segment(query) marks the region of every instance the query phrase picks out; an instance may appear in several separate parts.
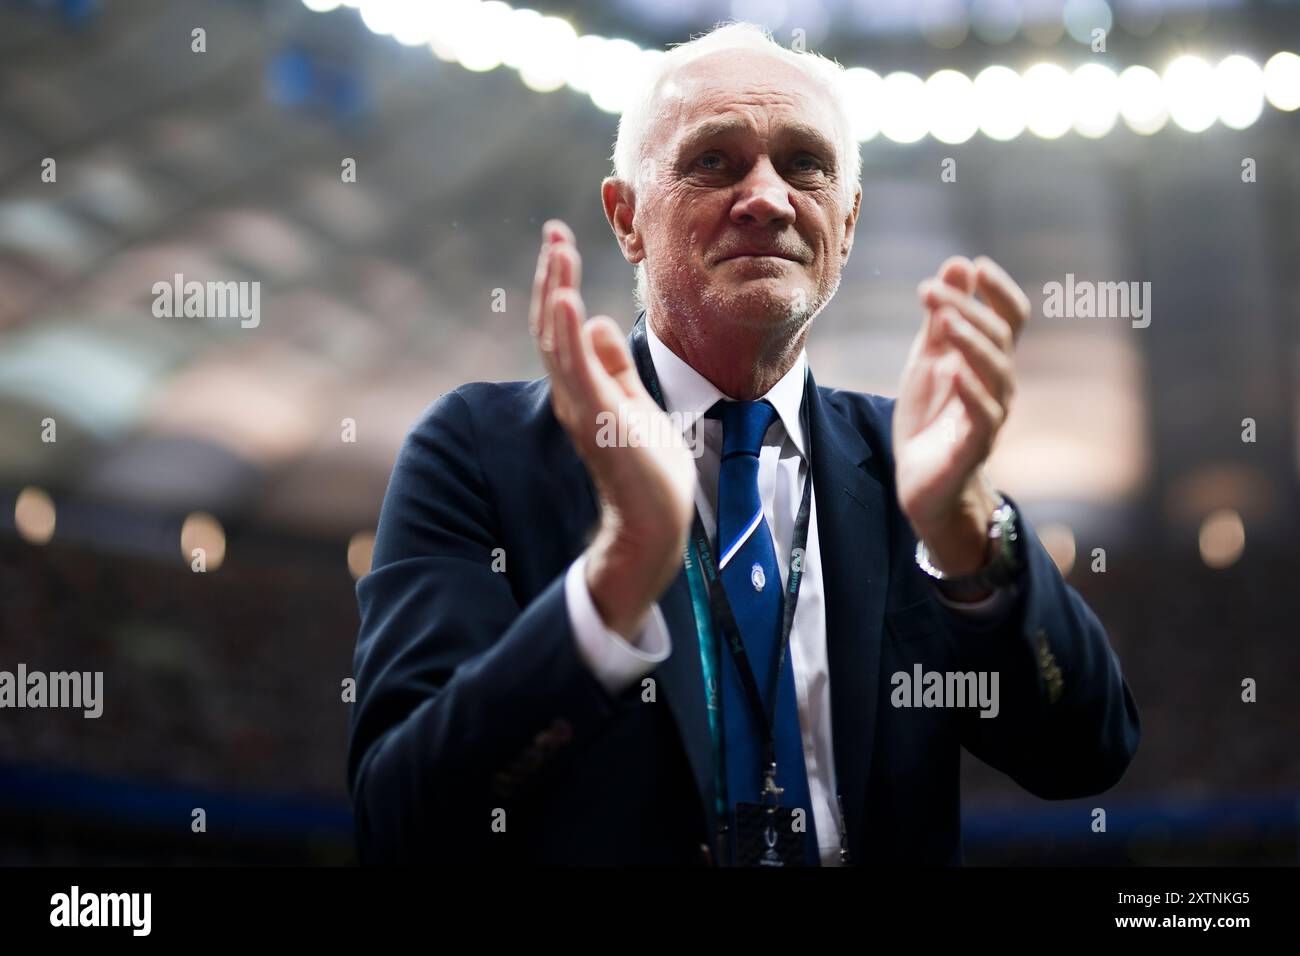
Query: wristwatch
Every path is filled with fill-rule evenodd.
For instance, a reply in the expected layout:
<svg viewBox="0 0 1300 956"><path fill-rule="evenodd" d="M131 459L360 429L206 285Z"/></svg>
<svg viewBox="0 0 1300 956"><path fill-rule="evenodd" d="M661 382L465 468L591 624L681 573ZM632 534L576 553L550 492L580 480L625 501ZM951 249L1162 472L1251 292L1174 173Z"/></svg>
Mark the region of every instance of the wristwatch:
<svg viewBox="0 0 1300 956"><path fill-rule="evenodd" d="M944 596L957 601L969 601L981 598L1015 581L1023 567L1023 548L1020 538L1017 514L1012 505L999 495L999 503L993 512L988 532L991 556L984 566L971 574L954 577L948 575L933 565L924 541L918 540L915 555L917 566L930 577Z"/></svg>

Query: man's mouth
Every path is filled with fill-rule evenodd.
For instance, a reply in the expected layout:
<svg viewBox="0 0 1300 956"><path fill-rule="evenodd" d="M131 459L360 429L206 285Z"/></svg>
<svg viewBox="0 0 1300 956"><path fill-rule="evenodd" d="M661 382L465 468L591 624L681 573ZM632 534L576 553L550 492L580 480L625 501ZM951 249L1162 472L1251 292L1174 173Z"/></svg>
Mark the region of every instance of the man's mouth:
<svg viewBox="0 0 1300 956"><path fill-rule="evenodd" d="M781 259L798 263L803 261L791 254L775 250L746 250L727 254L717 261L722 262L736 259L755 258L766 258Z"/></svg>

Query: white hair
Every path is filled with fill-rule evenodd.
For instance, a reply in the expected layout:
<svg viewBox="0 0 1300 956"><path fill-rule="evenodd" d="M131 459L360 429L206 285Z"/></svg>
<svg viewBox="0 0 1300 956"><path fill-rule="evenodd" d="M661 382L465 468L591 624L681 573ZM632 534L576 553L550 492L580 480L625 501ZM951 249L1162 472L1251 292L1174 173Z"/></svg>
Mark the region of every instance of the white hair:
<svg viewBox="0 0 1300 956"><path fill-rule="evenodd" d="M839 63L816 53L789 49L776 42L767 28L748 22L731 22L716 27L710 32L673 47L647 72L640 87L630 98L620 117L613 155L614 175L637 189L641 179L640 166L650 125L654 118L660 86L677 69L703 56L724 50L748 50L775 55L802 70L825 89L839 118L839 169L844 203L850 204L860 182L861 157L851 121L851 104L843 81L844 69ZM645 261L637 267L636 298L638 308L645 305Z"/></svg>

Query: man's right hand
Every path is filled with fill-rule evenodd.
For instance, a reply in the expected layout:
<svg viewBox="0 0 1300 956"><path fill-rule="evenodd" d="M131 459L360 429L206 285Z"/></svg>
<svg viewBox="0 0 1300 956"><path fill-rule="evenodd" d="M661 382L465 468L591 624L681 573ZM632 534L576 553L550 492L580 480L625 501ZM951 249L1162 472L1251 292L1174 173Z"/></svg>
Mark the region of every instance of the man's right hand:
<svg viewBox="0 0 1300 956"><path fill-rule="evenodd" d="M581 262L570 228L560 220L550 220L543 226L543 242L533 286L529 323L550 379L553 410L587 468L601 501L600 527L587 552L587 587L606 626L633 642L652 606L678 573L692 514L696 468L685 442L643 386L621 330L609 316L598 316L588 320L579 290ZM628 435L640 435L640 441L621 441Z"/></svg>

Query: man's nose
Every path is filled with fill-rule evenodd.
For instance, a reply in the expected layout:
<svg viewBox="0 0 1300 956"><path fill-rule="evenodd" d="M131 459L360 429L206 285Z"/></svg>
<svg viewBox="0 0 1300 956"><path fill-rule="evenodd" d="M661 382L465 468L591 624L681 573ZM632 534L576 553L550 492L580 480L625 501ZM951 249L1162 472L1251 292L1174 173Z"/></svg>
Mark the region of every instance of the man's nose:
<svg viewBox="0 0 1300 956"><path fill-rule="evenodd" d="M768 159L764 158L754 165L738 187L738 197L731 210L732 222L751 225L790 224L795 221L795 210L789 200L788 185L777 172Z"/></svg>

